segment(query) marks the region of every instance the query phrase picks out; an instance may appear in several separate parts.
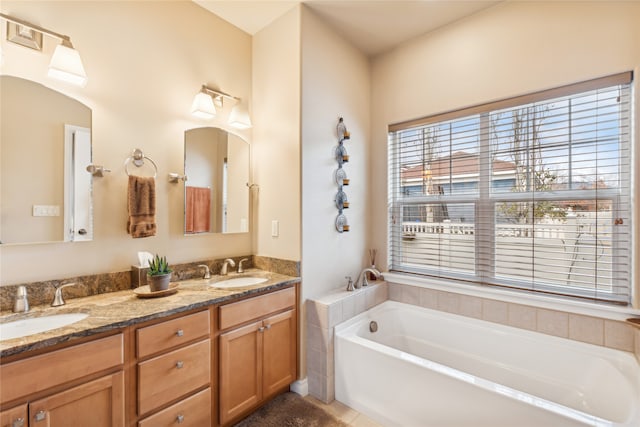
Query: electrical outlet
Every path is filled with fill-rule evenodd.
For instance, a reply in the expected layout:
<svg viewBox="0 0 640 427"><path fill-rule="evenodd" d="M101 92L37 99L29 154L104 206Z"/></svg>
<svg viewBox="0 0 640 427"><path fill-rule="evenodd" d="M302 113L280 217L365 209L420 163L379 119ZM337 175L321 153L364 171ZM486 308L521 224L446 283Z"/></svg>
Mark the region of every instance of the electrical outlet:
<svg viewBox="0 0 640 427"><path fill-rule="evenodd" d="M33 209L32 214L35 217L55 217L60 216L60 206L56 205L33 205Z"/></svg>
<svg viewBox="0 0 640 427"><path fill-rule="evenodd" d="M272 220L271 229L271 236L274 237L278 237L279 235L279 221L277 220Z"/></svg>

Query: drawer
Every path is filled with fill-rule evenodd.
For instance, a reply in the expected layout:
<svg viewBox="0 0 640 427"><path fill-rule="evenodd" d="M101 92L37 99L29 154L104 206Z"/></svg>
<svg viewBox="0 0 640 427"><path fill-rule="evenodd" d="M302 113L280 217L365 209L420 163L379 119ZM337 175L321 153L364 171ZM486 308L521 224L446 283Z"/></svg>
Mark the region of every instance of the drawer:
<svg viewBox="0 0 640 427"><path fill-rule="evenodd" d="M123 334L112 336L81 344L6 364L0 366L0 378L2 378L2 387L0 387L0 401L4 403L31 394L104 370L124 364L123 347Z"/></svg>
<svg viewBox="0 0 640 427"><path fill-rule="evenodd" d="M198 338L209 336L210 330L209 311L204 311L171 320L151 326L141 328L136 331L137 335L137 356L140 358L165 350L178 346Z"/></svg>
<svg viewBox="0 0 640 427"><path fill-rule="evenodd" d="M257 319L278 311L289 308L294 307L296 302L295 287L282 290L230 304L221 306L219 310L220 322L220 329L223 330L252 320Z"/></svg>
<svg viewBox="0 0 640 427"><path fill-rule="evenodd" d="M210 384L211 372L211 341L207 339L202 341L145 361L138 364L138 413L142 415L162 405L180 397L197 388Z"/></svg>
<svg viewBox="0 0 640 427"><path fill-rule="evenodd" d="M211 387L204 390L175 404L161 411L138 422L138 427L169 427L178 424L182 427L195 427L210 426L212 418L211 410L212 406L211 393Z"/></svg>

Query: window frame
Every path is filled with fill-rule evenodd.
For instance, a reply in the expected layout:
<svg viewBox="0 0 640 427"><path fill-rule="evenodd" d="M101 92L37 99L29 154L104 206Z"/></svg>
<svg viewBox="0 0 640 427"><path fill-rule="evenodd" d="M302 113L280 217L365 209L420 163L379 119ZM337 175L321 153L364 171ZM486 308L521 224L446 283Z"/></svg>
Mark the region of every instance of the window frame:
<svg viewBox="0 0 640 427"><path fill-rule="evenodd" d="M612 203L611 213L617 212L620 205L620 189L576 190L559 190L535 191L535 198L531 196L531 191L521 193L505 192L492 192L491 161L492 152L491 137L482 137L478 144L479 153L478 190L476 195L462 194L441 195L435 199L433 195L412 197L409 201L397 196L402 194L400 156L390 151L402 146L396 139L401 131L478 116L480 134L488 135L487 129L491 124L490 113L502 110L619 85L632 84L633 72L625 72L609 76L507 99L488 103L389 125L388 129L390 157L388 187L389 202L388 229L388 263L390 271L465 281L487 286L511 288L545 294L545 293L631 306L633 296L632 281L633 257L631 243L628 248L628 266L624 273L628 291L624 299L615 292L597 297L598 290L582 290L566 286L560 291L561 286L537 283L531 288L530 284L518 279L499 280L496 274L496 205L502 202L513 202L585 200L594 201L606 199ZM471 202L475 208L474 235L475 263L473 275L449 271L444 275L439 273L440 267L414 267L395 262L394 257L402 259L402 244L403 222L403 209L407 207ZM631 177L633 167L630 163L628 173L628 187L626 196L632 197L634 184ZM632 240L632 225L626 224L625 236ZM630 133L633 126L633 116L630 112L627 118ZM628 148L632 150L634 134L628 136ZM612 280L620 277L620 270L613 269ZM620 246L616 245L612 248L614 261ZM633 210L630 205L626 210L630 222ZM631 94L630 104L633 104L633 90ZM489 246L494 250L482 251ZM612 233L615 238L621 233Z"/></svg>

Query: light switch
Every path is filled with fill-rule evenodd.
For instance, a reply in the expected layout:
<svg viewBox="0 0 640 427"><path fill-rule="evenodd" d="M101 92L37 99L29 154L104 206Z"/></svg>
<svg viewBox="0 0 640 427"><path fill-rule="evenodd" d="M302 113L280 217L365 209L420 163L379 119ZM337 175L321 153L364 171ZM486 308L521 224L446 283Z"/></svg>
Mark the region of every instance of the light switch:
<svg viewBox="0 0 640 427"><path fill-rule="evenodd" d="M272 225L271 223L272 228L271 233L272 237L278 237L279 235L279 221L277 220L272 220Z"/></svg>

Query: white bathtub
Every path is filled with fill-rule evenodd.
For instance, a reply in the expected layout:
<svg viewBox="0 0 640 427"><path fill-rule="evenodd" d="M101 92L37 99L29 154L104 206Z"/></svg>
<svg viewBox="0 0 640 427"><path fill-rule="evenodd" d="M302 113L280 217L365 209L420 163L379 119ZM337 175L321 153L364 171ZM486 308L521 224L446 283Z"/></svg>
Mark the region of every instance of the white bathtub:
<svg viewBox="0 0 640 427"><path fill-rule="evenodd" d="M623 426L640 427L640 367L636 358L629 353L391 301L388 301L337 326L335 330L335 389L336 399L387 426L436 427L446 426L493 427ZM377 321L378 331L371 334L369 327L371 321Z"/></svg>

